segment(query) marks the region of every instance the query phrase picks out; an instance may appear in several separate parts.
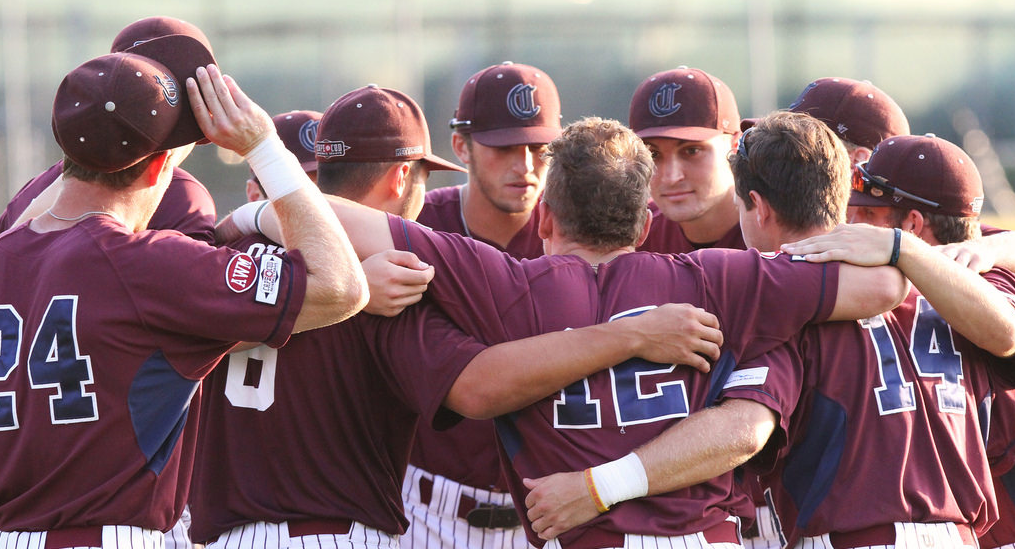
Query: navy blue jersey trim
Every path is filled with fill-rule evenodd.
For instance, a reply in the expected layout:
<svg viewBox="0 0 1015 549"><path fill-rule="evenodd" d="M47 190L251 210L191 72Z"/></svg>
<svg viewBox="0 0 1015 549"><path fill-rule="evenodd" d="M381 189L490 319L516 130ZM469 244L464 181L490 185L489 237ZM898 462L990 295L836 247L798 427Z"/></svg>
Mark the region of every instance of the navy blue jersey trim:
<svg viewBox="0 0 1015 549"><path fill-rule="evenodd" d="M815 393L812 402L811 411L804 438L791 449L786 459L786 465L782 474L782 483L798 508L797 526L804 528L831 489L845 448L847 416L846 411L840 404L819 393Z"/></svg>
<svg viewBox="0 0 1015 549"><path fill-rule="evenodd" d="M128 393L128 407L132 423L139 446L148 461L147 468L157 475L162 471L173 452L187 420L191 400L200 383L184 378L171 366L161 350L157 350L142 365L135 376Z"/></svg>

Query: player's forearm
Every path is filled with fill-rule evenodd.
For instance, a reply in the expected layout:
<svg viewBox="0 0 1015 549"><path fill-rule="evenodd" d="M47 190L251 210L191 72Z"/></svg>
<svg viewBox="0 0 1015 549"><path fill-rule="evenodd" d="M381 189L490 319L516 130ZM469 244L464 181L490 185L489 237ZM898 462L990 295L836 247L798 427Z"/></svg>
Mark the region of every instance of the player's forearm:
<svg viewBox="0 0 1015 549"><path fill-rule="evenodd" d="M369 298L368 285L360 263L341 225L316 187L307 186L273 202L278 217L282 243L290 250L299 250L307 264L307 289L303 307L297 320L294 332L320 327L344 320L362 310Z"/></svg>
<svg viewBox="0 0 1015 549"><path fill-rule="evenodd" d="M854 320L872 317L892 309L904 300L909 290L909 283L899 270L894 267L885 266L875 267L864 267L843 263L839 267L839 282L835 306L828 320Z"/></svg>
<svg viewBox="0 0 1015 549"><path fill-rule="evenodd" d="M978 274L954 262L914 235L907 233L902 237L898 266L946 322L977 346L997 356L1011 356L1015 351L1015 309L1005 295Z"/></svg>
<svg viewBox="0 0 1015 549"><path fill-rule="evenodd" d="M659 494L699 484L727 472L744 463L763 448L775 428L776 420L774 412L765 406L756 402L742 399L729 399L717 407L705 409L690 415L652 441L635 451L642 462L648 477L649 487L648 495Z"/></svg>
<svg viewBox="0 0 1015 549"><path fill-rule="evenodd" d="M551 333L500 344L488 348L475 357L457 379L445 401L447 407L467 417L478 419L490 418L522 408L598 371L612 366L634 356L637 350L636 338L610 323Z"/></svg>
<svg viewBox="0 0 1015 549"><path fill-rule="evenodd" d="M387 214L380 211L337 196L323 195L329 207L341 221L349 241L360 258L365 259L377 253L395 248L389 228ZM281 230L276 212L270 206L260 210L256 217L256 222L251 222L261 233L273 241L280 242ZM244 208L252 206L248 204Z"/></svg>

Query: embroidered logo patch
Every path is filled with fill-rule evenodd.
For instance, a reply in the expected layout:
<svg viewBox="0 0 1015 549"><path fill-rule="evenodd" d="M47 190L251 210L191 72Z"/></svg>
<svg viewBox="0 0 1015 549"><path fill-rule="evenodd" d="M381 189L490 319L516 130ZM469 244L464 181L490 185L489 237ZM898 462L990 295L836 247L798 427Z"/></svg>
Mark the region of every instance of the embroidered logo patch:
<svg viewBox="0 0 1015 549"><path fill-rule="evenodd" d="M282 266L282 260L278 256L272 255L262 255L260 259L260 268L258 286L255 297L255 301L271 305L275 305L278 297L280 282L280 277Z"/></svg>
<svg viewBox="0 0 1015 549"><path fill-rule="evenodd" d="M541 107L535 104L534 92L538 89L530 84L519 83L510 90L507 97L507 107L511 115L518 119L525 120L535 117L540 112Z"/></svg>
<svg viewBox="0 0 1015 549"><path fill-rule="evenodd" d="M682 104L676 101L676 92L682 88L681 84L671 83L667 83L658 87L653 94L649 102L649 110L652 115L656 117L664 117L675 113L681 108Z"/></svg>
<svg viewBox="0 0 1015 549"><path fill-rule="evenodd" d="M237 293L242 293L252 288L255 284L257 277L257 273L254 260L249 254L241 253L234 256L227 265L225 276L227 285L231 290Z"/></svg>
<svg viewBox="0 0 1015 549"><path fill-rule="evenodd" d="M164 97L172 108L178 105L180 98L178 89L175 80L168 75L163 75L164 80L156 75L155 80L162 88Z"/></svg>
<svg viewBox="0 0 1015 549"><path fill-rule="evenodd" d="M315 120L307 120L301 127L298 132L300 145L306 150L310 152L314 152L317 133L319 125L319 121Z"/></svg>
<svg viewBox="0 0 1015 549"><path fill-rule="evenodd" d="M724 389L743 386L754 386L763 385L767 379L769 367L756 367L752 368L747 368L732 372L724 386Z"/></svg>
<svg viewBox="0 0 1015 549"><path fill-rule="evenodd" d="M316 143L314 151L317 157L324 158L328 158L345 156L345 153L353 147L348 146L342 141L335 141L323 140Z"/></svg>

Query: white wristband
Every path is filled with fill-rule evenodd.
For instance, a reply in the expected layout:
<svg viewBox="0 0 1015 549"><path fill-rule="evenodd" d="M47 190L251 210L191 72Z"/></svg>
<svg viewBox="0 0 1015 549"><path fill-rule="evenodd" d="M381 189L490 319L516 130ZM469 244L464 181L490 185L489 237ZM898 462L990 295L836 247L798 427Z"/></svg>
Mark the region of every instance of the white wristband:
<svg viewBox="0 0 1015 549"><path fill-rule="evenodd" d="M276 133L272 133L246 155L246 159L261 185L270 200L277 200L303 187L312 183L294 155L286 147Z"/></svg>
<svg viewBox="0 0 1015 549"><path fill-rule="evenodd" d="M245 235L259 233L259 217L264 208L269 203L266 201L257 201L244 204L231 213L231 219L238 230Z"/></svg>
<svg viewBox="0 0 1015 549"><path fill-rule="evenodd" d="M622 458L591 468L591 472L595 485L604 505L608 508L619 502L648 495L648 480L643 464L638 456L633 452Z"/></svg>

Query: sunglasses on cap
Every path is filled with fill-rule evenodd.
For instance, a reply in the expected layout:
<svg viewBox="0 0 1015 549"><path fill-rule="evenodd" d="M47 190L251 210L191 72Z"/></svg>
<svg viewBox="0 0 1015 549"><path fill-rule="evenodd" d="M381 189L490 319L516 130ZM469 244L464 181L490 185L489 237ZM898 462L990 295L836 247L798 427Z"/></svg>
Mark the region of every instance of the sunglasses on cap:
<svg viewBox="0 0 1015 549"><path fill-rule="evenodd" d="M737 154L741 157L746 161L749 161L749 157L746 143L745 138L756 128L753 126L742 132L737 145Z"/></svg>
<svg viewBox="0 0 1015 549"><path fill-rule="evenodd" d="M877 198L888 197L898 197L907 199L932 208L939 208L940 204L936 202L920 197L891 185L886 178L873 175L866 171L865 167L868 162L864 161L856 164L852 174L852 189Z"/></svg>

